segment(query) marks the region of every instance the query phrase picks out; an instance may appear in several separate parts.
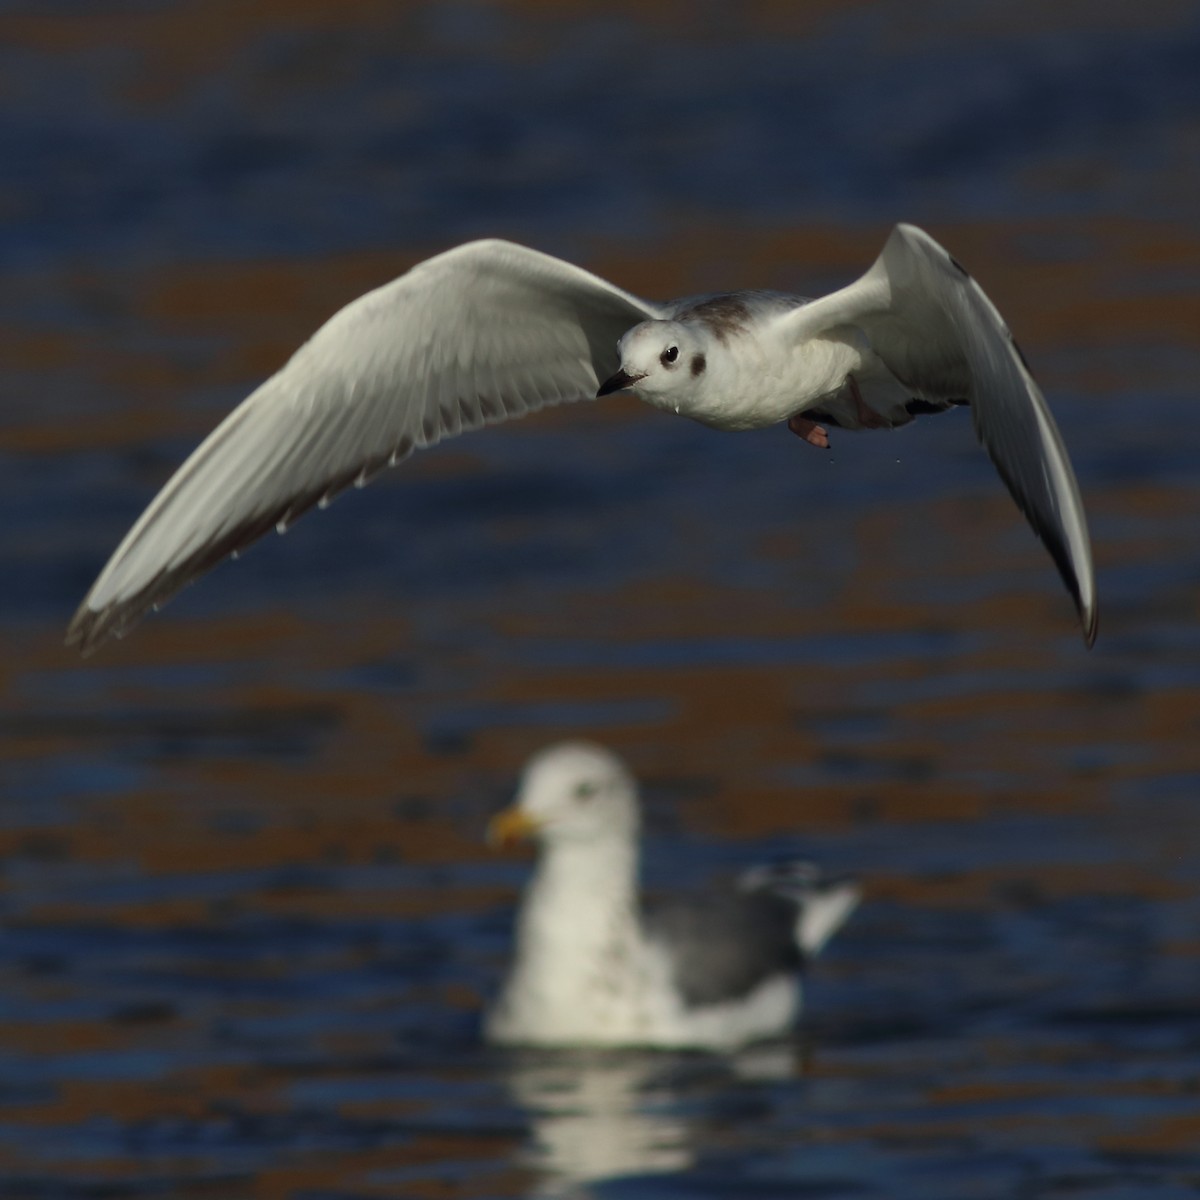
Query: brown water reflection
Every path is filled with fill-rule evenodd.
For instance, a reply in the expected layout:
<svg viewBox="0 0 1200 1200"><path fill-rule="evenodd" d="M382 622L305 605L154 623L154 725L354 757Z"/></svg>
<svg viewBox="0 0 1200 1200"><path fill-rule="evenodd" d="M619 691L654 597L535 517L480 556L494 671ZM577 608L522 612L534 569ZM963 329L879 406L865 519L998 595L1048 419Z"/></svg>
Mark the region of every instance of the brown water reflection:
<svg viewBox="0 0 1200 1200"><path fill-rule="evenodd" d="M444 246L429 245L305 262L172 262L159 271L138 268L119 277L71 272L59 278L13 279L17 291L51 290L75 302L103 304L119 333L101 337L92 329L46 331L11 321L0 337L8 371L52 378L65 372L114 397L101 410L80 412L70 423L48 425L32 411L15 408L0 427L1 444L15 451L58 453L77 449L148 444L169 435L200 437L236 395L272 371L334 310ZM1104 396L1135 386L1167 387L1177 378L1176 349L1189 347L1200 324L1200 299L1190 281L1200 268L1200 238L1186 226L1112 219L1072 220L938 225L931 227L982 280L1016 329L1049 388L1075 387ZM635 253L598 243L585 257L589 267L646 296L673 296L728 286L763 286L816 291L855 278L876 255L887 228L861 230L819 225L784 231L729 228L685 220L669 241ZM598 407L589 420L631 419L635 408L619 400ZM161 398L217 389L223 394L204 406ZM577 420L573 411L539 416L545 422ZM450 457L472 454L463 443L448 451Z"/></svg>
<svg viewBox="0 0 1200 1200"><path fill-rule="evenodd" d="M729 13L674 4L335 5L107 5L0 14L0 232L8 283L0 300L0 780L0 1195L32 1198L614 1195L1168 1198L1198 1185L1200 677L1195 552L1200 533L1194 406L1200 302L1193 16L1185 5L748 5ZM822 291L861 272L897 217L926 223L988 287L1044 381L1079 469L1096 543L1102 615L1098 648L1085 654L1051 567L975 448L965 413L812 454L785 435L718 436L618 401L557 411L440 448L215 572L124 641L83 664L60 645L70 612L121 533L198 437L337 307L449 243L490 232L545 246L652 297L738 284ZM862 877L868 900L812 976L801 1037L749 1060L495 1056L480 1048L475 1016L499 975L522 861L489 855L480 834L532 749L574 733L608 741L647 781L649 882L700 887L761 858L804 853ZM627 47L650 42L659 70L630 70Z"/></svg>
<svg viewBox="0 0 1200 1200"><path fill-rule="evenodd" d="M865 859L868 940L849 940L829 971L857 1016L817 1009L816 1024L876 1020L862 997L912 979L880 946L904 924L1018 912L1055 923L1079 905L1195 906L1196 810L1152 799L1163 779L1197 777L1196 689L1134 683L1145 619L1137 604L1109 606L1103 647L1086 659L1034 545L1009 535L1014 517L995 495L927 515L918 504L864 512L843 527L856 552L824 600L667 574L600 589L562 589L532 608L525 586L437 602L445 625L479 633L453 664L465 687L434 678L392 689L350 685L360 667L423 653L428 621L358 606L354 620L302 617L274 600L266 612L205 619L170 609L93 666L69 662L50 628L10 646L5 697L7 767L113 756L137 764L139 785L90 789L64 820L14 819L0 837L9 925L21 934L161 938L160 950L131 950L135 978L76 1015L84 982L65 949L37 951L9 966L6 988L28 1015L4 1024L0 1038L22 1060L42 1062L42 1083L19 1085L4 1112L7 1172L121 1186L161 1175L174 1195L518 1195L541 1173L562 1174L553 1157L506 1169L525 1137L469 1037L430 1063L401 1036L431 1014L474 1013L486 992L490 951L438 948L443 967L410 977L410 958L387 946L403 931L458 918L455 937L508 906L513 881L490 879L478 832L526 753L565 728L552 715L577 707L612 712L600 734L641 768L664 819L733 860L781 836ZM805 1087L852 1086L917 1108L823 1127L823 1141L935 1154L975 1139L984 1119L992 1147L1028 1147L1053 1111L1055 1146L1094 1147L1114 1162L1189 1151L1191 1083L1166 1071L1093 1081L1097 1045L997 1032L957 1047L932 1077L918 1042L875 1056L850 1037L818 1052ZM1127 537L1102 542L1103 571L1186 554L1194 488L1105 488L1096 507L1136 523ZM1011 984L984 939L955 969L1020 1006L1054 986L1053 957ZM50 1164L45 1147L100 1124L120 1127L139 1149ZM678 1130L650 1127L639 1171L682 1170L708 1132ZM997 830L1025 816L1052 821L1053 837L986 851ZM760 554L785 564L805 555L808 529L773 529ZM333 1013L311 1033L285 1035L281 1062L263 1028L315 1009ZM1196 937L1183 931L1156 941L1155 956L1194 975ZM435 1095L466 1087L485 1115L458 1131ZM998 573L1012 587L939 604L939 586ZM1195 598L1165 588L1154 601L1170 622L1192 621ZM931 835L958 847L952 869L912 853ZM635 1085L616 1120L638 1127L652 1092ZM303 981L378 976L346 996ZM259 925L268 932L224 962L222 944ZM1146 1102L1168 1111L1135 1119L1094 1109ZM429 734L431 713L457 716L450 741ZM274 926L302 931L299 944L270 951ZM538 1142L576 1137L552 1120ZM1112 988L1077 1003L1125 1004ZM168 973L135 965L166 952ZM100 1078L73 1077L88 1062Z"/></svg>

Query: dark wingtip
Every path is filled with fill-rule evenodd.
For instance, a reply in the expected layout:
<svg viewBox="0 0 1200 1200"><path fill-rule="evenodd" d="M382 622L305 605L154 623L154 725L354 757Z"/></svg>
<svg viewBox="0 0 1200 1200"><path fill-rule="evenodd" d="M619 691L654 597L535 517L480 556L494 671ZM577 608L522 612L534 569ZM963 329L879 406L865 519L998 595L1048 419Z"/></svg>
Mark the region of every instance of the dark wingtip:
<svg viewBox="0 0 1200 1200"><path fill-rule="evenodd" d="M1099 617L1098 606L1094 598L1095 592L1092 586L1093 601L1090 605L1085 603L1080 582L1075 570L1075 565L1071 560L1066 545L1055 536L1053 531L1040 525L1030 514L1026 513L1037 534L1050 553L1074 602L1086 648L1090 650L1096 641Z"/></svg>
<svg viewBox="0 0 1200 1200"><path fill-rule="evenodd" d="M91 631L96 619L97 615L93 610L89 609L85 602L75 613L68 627L64 643L67 648L76 649L85 657L89 656L94 650L91 637Z"/></svg>
<svg viewBox="0 0 1200 1200"><path fill-rule="evenodd" d="M1050 555L1077 611L1086 648L1091 649L1095 642L1098 631L1098 605L1095 599L1094 580L1089 590L1093 599L1090 604L1085 603L1083 589L1067 543L1055 526L1044 518L1023 494L1012 474L985 440L984 445L994 466L1018 507Z"/></svg>
<svg viewBox="0 0 1200 1200"><path fill-rule="evenodd" d="M1092 599L1090 604L1085 602L1082 587L1066 545L1050 529L1042 527L1031 515L1026 513L1038 536L1050 553L1075 605L1085 646L1089 651L1094 645L1098 632L1099 612L1095 597L1094 580L1091 587Z"/></svg>
<svg viewBox="0 0 1200 1200"><path fill-rule="evenodd" d="M111 637L122 638L130 632L148 612L165 604L182 589L232 554L239 553L284 521L290 524L324 499L331 500L359 479L367 479L391 463L393 455L377 456L261 513L250 517L211 542L203 544L185 560L162 570L136 591L99 609L92 609L85 600L71 621L66 637L66 646L78 648L82 655L89 656Z"/></svg>
<svg viewBox="0 0 1200 1200"><path fill-rule="evenodd" d="M1095 597L1094 579L1089 575L1091 603L1085 602L1083 588L1066 544L1051 527L1045 525L1030 512L1026 511L1026 515L1038 536L1050 553L1069 592L1076 608L1086 649L1090 650L1095 643L1098 631L1099 610Z"/></svg>
<svg viewBox="0 0 1200 1200"><path fill-rule="evenodd" d="M1085 611L1081 606L1079 612L1082 625L1082 631L1086 649L1091 650L1096 640L1098 629L1099 614L1097 605L1093 605L1089 611Z"/></svg>
<svg viewBox="0 0 1200 1200"><path fill-rule="evenodd" d="M76 649L85 659L96 653L105 642L114 637L121 638L137 623L143 611L120 606L107 610L93 610L84 603L75 614L68 628L65 640L66 647Z"/></svg>

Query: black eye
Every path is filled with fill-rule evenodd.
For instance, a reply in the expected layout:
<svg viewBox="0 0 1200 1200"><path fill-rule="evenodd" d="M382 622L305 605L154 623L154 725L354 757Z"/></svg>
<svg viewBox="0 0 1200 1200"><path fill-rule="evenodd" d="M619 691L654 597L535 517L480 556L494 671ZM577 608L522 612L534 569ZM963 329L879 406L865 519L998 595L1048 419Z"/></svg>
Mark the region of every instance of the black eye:
<svg viewBox="0 0 1200 1200"><path fill-rule="evenodd" d="M677 360L679 352L678 347L672 346L664 351L660 357L661 361L664 365L672 364Z"/></svg>
<svg viewBox="0 0 1200 1200"><path fill-rule="evenodd" d="M591 781L585 781L578 783L575 787L574 794L577 799L590 799L599 792L599 785Z"/></svg>

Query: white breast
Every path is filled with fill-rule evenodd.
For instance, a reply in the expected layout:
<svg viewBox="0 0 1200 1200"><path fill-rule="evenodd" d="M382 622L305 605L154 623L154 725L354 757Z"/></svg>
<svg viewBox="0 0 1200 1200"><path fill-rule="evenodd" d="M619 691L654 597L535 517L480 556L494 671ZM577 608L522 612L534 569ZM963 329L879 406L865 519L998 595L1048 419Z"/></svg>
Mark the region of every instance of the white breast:
<svg viewBox="0 0 1200 1200"><path fill-rule="evenodd" d="M770 335L769 330L760 335L743 335L714 348L706 369L673 411L718 429L737 430L759 428L782 422L841 388L849 372L862 368L864 357L862 350L847 339L820 337L792 345Z"/></svg>

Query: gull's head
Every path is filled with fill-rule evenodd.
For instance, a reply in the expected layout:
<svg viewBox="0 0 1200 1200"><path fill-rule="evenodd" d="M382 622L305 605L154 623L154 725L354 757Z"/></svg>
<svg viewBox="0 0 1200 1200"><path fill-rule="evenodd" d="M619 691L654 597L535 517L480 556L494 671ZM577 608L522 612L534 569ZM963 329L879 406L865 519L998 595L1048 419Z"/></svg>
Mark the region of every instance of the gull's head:
<svg viewBox="0 0 1200 1200"><path fill-rule="evenodd" d="M546 845L568 842L592 842L614 838L624 841L635 839L640 821L636 782L622 761L614 754L600 746L584 742L567 742L548 747L530 759L523 771L515 802L493 819L489 827L489 841L501 845L523 838L532 838Z"/></svg>
<svg viewBox="0 0 1200 1200"><path fill-rule="evenodd" d="M600 386L597 396L627 389L656 406L675 407L677 398L693 388L707 370L707 357L696 328L678 321L645 321L627 331L618 343L621 368Z"/></svg>

